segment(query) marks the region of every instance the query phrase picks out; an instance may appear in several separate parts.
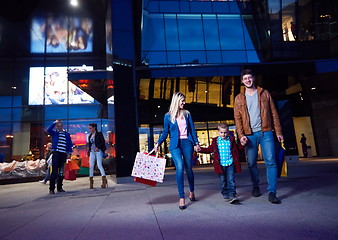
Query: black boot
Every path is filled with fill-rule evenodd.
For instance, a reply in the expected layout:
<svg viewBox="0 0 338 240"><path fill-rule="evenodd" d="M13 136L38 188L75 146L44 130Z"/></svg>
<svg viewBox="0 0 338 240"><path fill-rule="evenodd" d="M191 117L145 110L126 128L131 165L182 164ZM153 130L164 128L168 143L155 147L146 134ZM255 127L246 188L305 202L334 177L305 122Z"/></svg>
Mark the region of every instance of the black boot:
<svg viewBox="0 0 338 240"><path fill-rule="evenodd" d="M66 191L62 188L63 184L63 181L64 177L63 176L59 176L58 178L57 185L57 191L60 192L64 192Z"/></svg>

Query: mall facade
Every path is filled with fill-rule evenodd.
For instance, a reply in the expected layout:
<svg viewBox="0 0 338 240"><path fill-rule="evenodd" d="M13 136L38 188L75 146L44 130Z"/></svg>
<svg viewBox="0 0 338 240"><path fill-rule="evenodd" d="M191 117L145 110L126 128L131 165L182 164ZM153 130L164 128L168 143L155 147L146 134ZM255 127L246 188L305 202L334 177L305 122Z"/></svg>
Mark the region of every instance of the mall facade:
<svg viewBox="0 0 338 240"><path fill-rule="evenodd" d="M278 109L289 156L302 156L300 137L304 132L312 156L337 156L338 112L338 2L333 0L261 0L214 1L190 0L90 0L26 1L13 0L1 9L0 24L0 162L24 161L44 158L46 143L52 140L45 130L55 119L62 119L65 129L71 134L74 145L73 156L80 159L86 156L87 150L88 124L94 122L105 135L109 157L103 162L107 171L119 179L130 176L135 156L138 151L147 151L151 149L162 131L164 114L168 111L171 95L178 90L186 95L186 108L191 112L201 145L208 146L211 138L217 135L217 123L226 121L235 132L233 112L234 98L241 89L240 74L242 69L249 68L255 72L258 85L270 91ZM161 147L161 154L168 159L167 165L172 166L167 142ZM210 156L200 155L198 160L200 164L208 164L211 160Z"/></svg>

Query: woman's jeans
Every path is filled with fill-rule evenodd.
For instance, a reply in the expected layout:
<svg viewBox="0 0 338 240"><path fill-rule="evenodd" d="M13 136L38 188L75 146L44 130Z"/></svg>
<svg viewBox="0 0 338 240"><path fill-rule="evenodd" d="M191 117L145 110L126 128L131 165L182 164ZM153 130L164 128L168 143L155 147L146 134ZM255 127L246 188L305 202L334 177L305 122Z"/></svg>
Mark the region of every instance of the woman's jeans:
<svg viewBox="0 0 338 240"><path fill-rule="evenodd" d="M230 195L235 196L236 194L236 189L234 177L234 164L229 165L231 166L222 166L223 173L220 173L219 175L221 187L221 194L224 196L228 196Z"/></svg>
<svg viewBox="0 0 338 240"><path fill-rule="evenodd" d="M268 186L268 192L276 193L277 187L277 173L276 156L275 152L273 132L271 131L265 132L259 131L254 133L251 135L247 135L248 141L245 148L247 155L247 159L253 187L259 187L259 175L257 166L258 150L258 146L260 143L264 161L266 165L266 171Z"/></svg>
<svg viewBox="0 0 338 240"><path fill-rule="evenodd" d="M100 171L101 175L101 176L105 176L105 172L102 163L102 154L103 154L101 150L100 150L97 152L91 151L90 154L90 160L89 158L90 166L89 177L93 177L94 176L94 172L95 160L97 163L97 165Z"/></svg>
<svg viewBox="0 0 338 240"><path fill-rule="evenodd" d="M180 139L179 142L178 147L173 149L170 151L176 168L176 180L178 188L179 197L184 199L184 169L185 169L187 176L189 184L190 192L194 192L194 175L192 169L192 161L193 149L193 145L191 141L187 139Z"/></svg>

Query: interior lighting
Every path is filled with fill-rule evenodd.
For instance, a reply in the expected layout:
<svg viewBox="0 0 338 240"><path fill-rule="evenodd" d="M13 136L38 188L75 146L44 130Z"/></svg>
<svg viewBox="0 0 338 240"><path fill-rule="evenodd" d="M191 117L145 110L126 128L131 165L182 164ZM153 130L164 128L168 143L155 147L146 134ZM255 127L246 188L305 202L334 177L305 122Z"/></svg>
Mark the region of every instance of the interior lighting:
<svg viewBox="0 0 338 240"><path fill-rule="evenodd" d="M78 5L78 0L70 0L70 4L75 7L79 6Z"/></svg>
<svg viewBox="0 0 338 240"><path fill-rule="evenodd" d="M15 137L12 135L6 135L6 137L7 139Z"/></svg>
<svg viewBox="0 0 338 240"><path fill-rule="evenodd" d="M316 87L312 87L311 90L316 90Z"/></svg>

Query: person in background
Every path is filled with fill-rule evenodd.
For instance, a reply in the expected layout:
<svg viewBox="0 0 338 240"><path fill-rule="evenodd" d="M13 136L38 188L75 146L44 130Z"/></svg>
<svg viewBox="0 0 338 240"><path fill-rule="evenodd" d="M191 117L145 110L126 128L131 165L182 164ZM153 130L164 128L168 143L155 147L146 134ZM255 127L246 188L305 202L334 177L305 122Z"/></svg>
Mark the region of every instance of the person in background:
<svg viewBox="0 0 338 240"><path fill-rule="evenodd" d="M106 149L105 140L103 134L97 130L97 124L95 123L90 123L88 127L89 128L90 134L88 138L89 148L88 152L90 169L89 170L90 189L94 188L93 187L94 181L93 177L94 175L94 170L95 162L97 162L97 165L100 171L102 177L102 181L101 188L106 188L108 185L104 169L102 163L103 154L104 154Z"/></svg>
<svg viewBox="0 0 338 240"><path fill-rule="evenodd" d="M307 158L308 155L307 148L308 147L306 141L307 140L304 133L301 134L301 138L300 142L302 146L303 157L306 158Z"/></svg>
<svg viewBox="0 0 338 240"><path fill-rule="evenodd" d="M48 134L52 135L52 149L53 153L52 158L52 170L50 178L50 189L49 194L55 194L55 182L57 177L57 192L64 192L66 191L62 188L63 184L63 169L68 157L70 159L72 151L72 147L73 145L70 136L70 134L63 129L63 124L61 120L56 120L47 130Z"/></svg>
<svg viewBox="0 0 338 240"><path fill-rule="evenodd" d="M200 148L194 125L191 115L188 111L184 109L185 101L185 95L180 92L177 92L173 95L169 111L164 117L164 126L163 131L159 139L154 148L157 152L159 146L164 142L170 132L170 145L169 149L176 167L176 178L179 196L179 209L183 210L186 209L184 187L184 168L188 178L190 193L188 198L192 201L196 201L194 193L194 176L192 168L192 158L194 150L198 152Z"/></svg>
<svg viewBox="0 0 338 240"><path fill-rule="evenodd" d="M249 169L253 186L252 196L257 197L261 195L259 187L259 177L257 165L258 151L258 145L261 145L264 160L266 167L266 173L268 184L268 190L269 194L268 199L271 203L278 204L282 202L276 197L277 187L277 169L273 129L275 132L279 142L283 142L284 138L282 132L278 114L273 101L269 92L261 87L256 87L254 73L249 69L242 70L241 80L245 87L243 91L236 96L234 107L234 117L236 125L236 130L241 143L245 147Z"/></svg>
<svg viewBox="0 0 338 240"><path fill-rule="evenodd" d="M46 161L46 174L44 179L38 182L45 184L47 183L47 182L50 178L50 166L47 162L47 161L50 157L53 151L52 150L52 143L50 142L49 141L46 145L46 149L47 151L45 159Z"/></svg>
<svg viewBox="0 0 338 240"><path fill-rule="evenodd" d="M234 172L241 172L241 168L239 156L239 152L235 137L230 134L228 125L225 123L219 123L218 126L218 130L219 136L212 139L212 143L209 147L205 148L201 147L200 153L214 153L213 160L214 172L218 174L220 179L221 189L221 194L225 200L232 204L239 202L239 200L236 196L236 186L234 176Z"/></svg>

